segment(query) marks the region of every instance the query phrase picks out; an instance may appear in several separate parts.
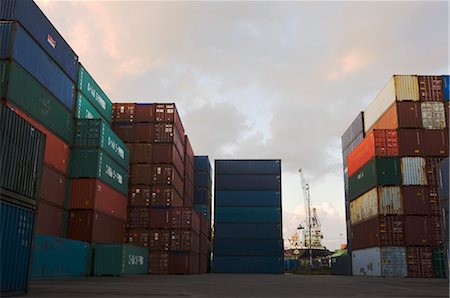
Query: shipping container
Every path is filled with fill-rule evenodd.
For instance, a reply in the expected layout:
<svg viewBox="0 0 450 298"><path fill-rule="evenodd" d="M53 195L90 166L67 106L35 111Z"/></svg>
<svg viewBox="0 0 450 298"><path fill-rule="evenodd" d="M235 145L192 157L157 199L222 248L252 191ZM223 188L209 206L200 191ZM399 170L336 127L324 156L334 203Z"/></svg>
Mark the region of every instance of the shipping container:
<svg viewBox="0 0 450 298"><path fill-rule="evenodd" d="M153 130L154 130L154 134L153 139L154 143L174 143L179 153L184 161L184 136L178 131L177 127L172 124L168 123L156 123L151 125ZM134 126L138 126L140 124L134 124Z"/></svg>
<svg viewBox="0 0 450 298"><path fill-rule="evenodd" d="M389 187L376 187L362 195L350 203L350 216L351 224L356 224L358 223L380 215L402 215L404 212L400 186L393 186Z"/></svg>
<svg viewBox="0 0 450 298"><path fill-rule="evenodd" d="M426 162L424 158L420 157L404 157L400 159L401 171L402 181L402 185L427 185L426 175L425 168Z"/></svg>
<svg viewBox="0 0 450 298"><path fill-rule="evenodd" d="M443 129L441 130L421 130L421 139L423 146L423 156L436 157L440 156L443 157L449 157L449 138L448 129Z"/></svg>
<svg viewBox="0 0 450 298"><path fill-rule="evenodd" d="M93 149L101 148L116 162L125 169L128 169L129 165L129 151L127 147L102 119L80 119L76 121L75 129L74 148Z"/></svg>
<svg viewBox="0 0 450 298"><path fill-rule="evenodd" d="M427 185L437 186L439 183L439 169L438 171L439 163L442 159L443 161L443 157L428 157L426 158L425 159L425 168L427 180Z"/></svg>
<svg viewBox="0 0 450 298"><path fill-rule="evenodd" d="M364 112L360 112L344 133L341 138L342 150L344 151L352 142L356 137L362 134L364 138L364 121L363 116L364 118Z"/></svg>
<svg viewBox="0 0 450 298"><path fill-rule="evenodd" d="M175 190L179 192L179 194L183 194L184 188L184 184L182 176L180 176L173 165L169 164L163 165L164 164L153 165L152 170L151 183L156 186L173 186ZM133 171L132 173L132 179L133 177Z"/></svg>
<svg viewBox="0 0 450 298"><path fill-rule="evenodd" d="M216 223L277 223L281 223L281 208L267 207L221 207L215 209L215 217L214 219Z"/></svg>
<svg viewBox="0 0 450 298"><path fill-rule="evenodd" d="M448 157L440 162L438 166L439 188L440 197L443 199L447 199L447 201L450 197L449 188L449 179L450 181L449 174L449 163L450 161Z"/></svg>
<svg viewBox="0 0 450 298"><path fill-rule="evenodd" d="M398 129L398 138L399 156L424 156L424 146L422 138L423 135L420 129Z"/></svg>
<svg viewBox="0 0 450 298"><path fill-rule="evenodd" d="M171 230L167 229L153 229L149 230L149 244L148 246L151 251L167 251L170 249L171 243Z"/></svg>
<svg viewBox="0 0 450 298"><path fill-rule="evenodd" d="M77 65L78 57L61 35L45 15L33 1L4 0L0 5L0 19L5 20L16 20L28 31L33 38L46 52L64 71L74 82L77 80Z"/></svg>
<svg viewBox="0 0 450 298"><path fill-rule="evenodd" d="M225 238L239 238L243 239L247 238L258 239L282 239L282 230L281 223L259 223L261 222L253 223L222 223L214 222L214 231L215 237L220 239Z"/></svg>
<svg viewBox="0 0 450 298"><path fill-rule="evenodd" d="M173 123L176 127L179 134L181 136L183 145L184 145L184 138L185 132L177 109L175 103L156 103L155 106L155 121L158 122L169 123ZM181 151L179 152L183 152L185 151Z"/></svg>
<svg viewBox="0 0 450 298"><path fill-rule="evenodd" d="M378 157L371 160L359 170L349 177L349 202L376 186L395 186L401 184L401 176L399 158L383 157Z"/></svg>
<svg viewBox="0 0 450 298"><path fill-rule="evenodd" d="M204 171L210 173L212 172L210 161L208 156L194 156L194 168L196 172L199 171Z"/></svg>
<svg viewBox="0 0 450 298"><path fill-rule="evenodd" d="M210 239L211 235L211 221L202 214L198 212L197 213L199 214L200 224L200 235L206 237L206 239Z"/></svg>
<svg viewBox="0 0 450 298"><path fill-rule="evenodd" d="M149 224L150 228L154 229L161 228L165 228L170 229L172 226L172 208L150 208L149 218L150 216Z"/></svg>
<svg viewBox="0 0 450 298"><path fill-rule="evenodd" d="M250 190L261 190L276 191L281 189L281 176L277 175L222 175L216 172L215 179L215 188L217 191L232 190L244 190L242 191Z"/></svg>
<svg viewBox="0 0 450 298"><path fill-rule="evenodd" d="M175 188L171 186L153 186L151 196L151 205L154 207L183 207L183 199Z"/></svg>
<svg viewBox="0 0 450 298"><path fill-rule="evenodd" d="M69 209L93 209L100 212L117 218L121 220L125 221L127 217L127 196L124 195L115 190L98 179L94 179L71 179L70 186L70 192Z"/></svg>
<svg viewBox="0 0 450 298"><path fill-rule="evenodd" d="M95 149L86 149L74 148L71 153L70 174L70 178L98 178L124 195L128 195L128 171L123 169L121 166L101 150Z"/></svg>
<svg viewBox="0 0 450 298"><path fill-rule="evenodd" d="M423 128L428 129L442 129L446 128L445 107L443 102L421 102L422 120Z"/></svg>
<svg viewBox="0 0 450 298"><path fill-rule="evenodd" d="M0 230L1 234L0 249L2 263L1 268L1 296L6 296L26 294L28 289L30 265L31 261L32 245L34 230L34 225L35 215L33 211L22 207L4 202L2 193L0 195L0 223L1 221Z"/></svg>
<svg viewBox="0 0 450 298"><path fill-rule="evenodd" d="M130 162L133 164L142 164L140 163L148 164L152 163L153 159L153 144L149 143L128 143L126 144L129 149L130 155Z"/></svg>
<svg viewBox="0 0 450 298"><path fill-rule="evenodd" d="M442 82L443 88L443 97L444 101L449 101L450 99L450 76L448 75L444 75L443 78Z"/></svg>
<svg viewBox="0 0 450 298"><path fill-rule="evenodd" d="M281 207L281 191L217 191L215 195L215 206L227 206L231 207L235 206L262 207Z"/></svg>
<svg viewBox="0 0 450 298"><path fill-rule="evenodd" d="M61 207L45 201L40 199L39 205L38 212L37 210L35 229L37 234L47 235L57 237L63 237L64 216L65 210Z"/></svg>
<svg viewBox="0 0 450 298"><path fill-rule="evenodd" d="M151 251L149 254L149 273L152 274L168 274L169 272L169 254L168 252L160 251Z"/></svg>
<svg viewBox="0 0 450 298"><path fill-rule="evenodd" d="M129 206L150 206L152 202L152 190L151 186L141 185L130 186L129 197Z"/></svg>
<svg viewBox="0 0 450 298"><path fill-rule="evenodd" d="M149 244L149 240L150 234L148 230L149 229L128 229L127 234L127 242L134 245L147 247Z"/></svg>
<svg viewBox="0 0 450 298"><path fill-rule="evenodd" d="M198 274L199 268L199 255L195 253L187 252L179 253L181 252L171 252L169 255L169 274Z"/></svg>
<svg viewBox="0 0 450 298"><path fill-rule="evenodd" d="M447 276L446 267L448 266L446 258L445 251L443 247L434 247L432 251L433 259L434 277L441 278L446 278Z"/></svg>
<svg viewBox="0 0 450 298"><path fill-rule="evenodd" d="M203 274L208 273L208 272L209 254L202 254L202 252L199 256L199 274Z"/></svg>
<svg viewBox="0 0 450 298"><path fill-rule="evenodd" d="M33 77L48 90L71 111L74 109L75 91L75 87L74 83L71 79L58 65L24 29L16 22L0 22L0 38L5 46L1 47L0 59L12 59L20 65Z"/></svg>
<svg viewBox="0 0 450 298"><path fill-rule="evenodd" d="M123 142L128 143L140 142L151 143L154 141L155 136L154 127L155 125L151 123L135 123L123 124L113 123L112 126L113 131L116 133Z"/></svg>
<svg viewBox="0 0 450 298"><path fill-rule="evenodd" d="M196 171L198 172L194 172L194 176L195 186L198 187L207 189L211 189L212 182L211 178L211 174L208 172L200 171Z"/></svg>
<svg viewBox="0 0 450 298"><path fill-rule="evenodd" d="M430 278L433 277L433 262L432 251L431 247L408 247L406 248L408 271L408 277L426 277Z"/></svg>
<svg viewBox="0 0 450 298"><path fill-rule="evenodd" d="M172 208L171 211L172 227L175 228L192 229L194 232L199 233L200 231L200 218L198 213L196 212L191 208Z"/></svg>
<svg viewBox="0 0 450 298"><path fill-rule="evenodd" d="M215 172L219 175L275 175L273 176L281 175L281 160L215 160Z"/></svg>
<svg viewBox="0 0 450 298"><path fill-rule="evenodd" d="M361 134L357 136L347 148L343 150L342 154L343 156L343 168L346 169L347 167L347 159L349 154L362 142L364 138L364 134L362 132Z"/></svg>
<svg viewBox="0 0 450 298"><path fill-rule="evenodd" d="M391 105L381 117L369 128L368 132L374 129L387 129L410 128L422 128L423 124L422 125L421 103L416 101L397 101Z"/></svg>
<svg viewBox="0 0 450 298"><path fill-rule="evenodd" d="M96 244L92 246L93 250L93 256L94 260L93 273L94 276L117 276L137 274L146 274L148 271L148 252L147 248L126 244Z"/></svg>
<svg viewBox="0 0 450 298"><path fill-rule="evenodd" d="M28 122L0 103L0 154L2 162L0 164L0 191L3 195L8 196L10 201L19 204L23 204L32 208L37 208L39 197L40 183L42 171L46 138L44 134L39 131Z"/></svg>
<svg viewBox="0 0 450 298"><path fill-rule="evenodd" d="M191 251L199 254L200 248L200 235L192 230L184 229L172 229L171 234L170 251Z"/></svg>
<svg viewBox="0 0 450 298"><path fill-rule="evenodd" d="M184 206L187 207L191 207L193 206L194 198L194 184L189 178L185 176L184 189L183 195L184 199Z"/></svg>
<svg viewBox="0 0 450 298"><path fill-rule="evenodd" d="M443 239L442 234L443 230L442 223L442 219L440 215L438 216L430 216L431 232L431 245L434 246L442 246L443 244Z"/></svg>
<svg viewBox="0 0 450 298"><path fill-rule="evenodd" d="M211 222L211 205L193 204L193 206L192 208L198 213L202 215L206 218L207 221Z"/></svg>
<svg viewBox="0 0 450 298"><path fill-rule="evenodd" d="M212 194L210 189L198 187L197 187L195 183L194 196L194 204L211 206L212 201Z"/></svg>
<svg viewBox="0 0 450 298"><path fill-rule="evenodd" d="M375 247L352 251L352 267L353 275L383 276L384 277L406 277L408 273L406 258L406 252L404 247L389 246L387 247Z"/></svg>
<svg viewBox="0 0 450 298"><path fill-rule="evenodd" d="M107 123L111 123L112 119L112 104L110 100L100 87L86 70L81 63L78 67L78 76L77 87L102 116Z"/></svg>
<svg viewBox="0 0 450 298"><path fill-rule="evenodd" d="M88 209L73 209L68 211L67 230L67 238L94 243L122 243L124 239L125 226L125 222L114 217L100 213L94 210Z"/></svg>
<svg viewBox="0 0 450 298"><path fill-rule="evenodd" d="M118 123L141 122L155 122L155 105L152 103L113 103L113 121Z"/></svg>
<svg viewBox="0 0 450 298"><path fill-rule="evenodd" d="M282 274L284 271L283 257L277 256L214 256L213 260L212 269L213 273L259 273L278 274Z"/></svg>
<svg viewBox="0 0 450 298"><path fill-rule="evenodd" d="M44 164L42 174L40 189L40 198L55 205L60 207L64 207L66 194L67 182L66 176L56 171Z"/></svg>
<svg viewBox="0 0 450 298"><path fill-rule="evenodd" d="M142 229L149 228L150 226L150 208L148 207L128 207L127 226L129 228L138 229Z"/></svg>
<svg viewBox="0 0 450 298"><path fill-rule="evenodd" d="M31 275L33 279L42 278L65 277L80 277L87 276L91 273L89 267L90 261L90 247L89 243L85 242L50 236L42 235L36 235L33 247L32 270Z"/></svg>
<svg viewBox="0 0 450 298"><path fill-rule="evenodd" d="M431 201L437 199L430 196L430 188L426 186L401 186L404 207L404 211L405 215L431 215Z"/></svg>
<svg viewBox="0 0 450 298"><path fill-rule="evenodd" d="M48 92L20 66L13 61L0 60L0 97L8 100L8 106L12 106L21 109L32 117L67 143L72 144L73 140L73 121L71 112L66 109L64 105Z"/></svg>
<svg viewBox="0 0 450 298"><path fill-rule="evenodd" d="M81 92L77 92L76 109L75 114L75 118L78 119L102 119L107 122L106 120L89 101Z"/></svg>
<svg viewBox="0 0 450 298"><path fill-rule="evenodd" d="M283 242L279 239L261 239L229 238L225 239L221 238L215 238L213 243L215 256L245 256L249 255L256 256L269 256L278 255L282 254L283 250Z"/></svg>
<svg viewBox="0 0 450 298"><path fill-rule="evenodd" d="M405 225L403 216L392 216L380 216L364 221L352 226L352 249L356 250L376 246L405 246Z"/></svg>
<svg viewBox="0 0 450 298"><path fill-rule="evenodd" d="M157 164L173 164L178 172L180 176L184 177L185 166L182 158L175 145L173 144L153 144L152 151L152 163Z"/></svg>
<svg viewBox="0 0 450 298"><path fill-rule="evenodd" d="M420 100L423 101L428 102L443 101L442 76L418 76L419 89L420 95Z"/></svg>
<svg viewBox="0 0 450 298"><path fill-rule="evenodd" d="M440 217L432 216L406 216L405 218L406 234L405 232L406 244L409 246L421 246L442 245L442 233Z"/></svg>
<svg viewBox="0 0 450 298"><path fill-rule="evenodd" d="M373 130L368 133L362 142L349 154L347 158L348 173L349 177L363 166L371 159L376 156L378 157L387 156L398 156L399 152L399 148L397 130Z"/></svg>
<svg viewBox="0 0 450 298"><path fill-rule="evenodd" d="M25 113L19 109L8 104L13 111L17 114L23 118L40 131L46 136L45 141L45 146L44 163L65 175L67 174L69 161L69 150L70 152L69 144L64 141L45 128L41 123L35 120Z"/></svg>
<svg viewBox="0 0 450 298"><path fill-rule="evenodd" d="M192 169L194 169L194 152L191 144L189 139L187 135L185 135L185 152L184 150L185 157L185 161L187 158L187 162L191 165ZM193 176L191 176L189 177L193 179Z"/></svg>
<svg viewBox="0 0 450 298"><path fill-rule="evenodd" d="M351 261L351 257L347 252L344 254L340 255L336 257L331 256L331 274L334 275L352 275ZM295 262L298 263L298 261Z"/></svg>

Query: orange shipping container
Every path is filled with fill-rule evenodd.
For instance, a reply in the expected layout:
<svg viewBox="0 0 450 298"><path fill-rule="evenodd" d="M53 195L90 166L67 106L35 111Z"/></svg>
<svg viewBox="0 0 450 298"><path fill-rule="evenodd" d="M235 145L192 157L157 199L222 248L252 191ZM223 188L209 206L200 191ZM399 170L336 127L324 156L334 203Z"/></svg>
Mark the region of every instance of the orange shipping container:
<svg viewBox="0 0 450 298"><path fill-rule="evenodd" d="M398 156L398 136L396 130L372 130L356 148L351 152L347 158L348 166L348 175L351 176L370 160L375 156L379 157L384 156Z"/></svg>

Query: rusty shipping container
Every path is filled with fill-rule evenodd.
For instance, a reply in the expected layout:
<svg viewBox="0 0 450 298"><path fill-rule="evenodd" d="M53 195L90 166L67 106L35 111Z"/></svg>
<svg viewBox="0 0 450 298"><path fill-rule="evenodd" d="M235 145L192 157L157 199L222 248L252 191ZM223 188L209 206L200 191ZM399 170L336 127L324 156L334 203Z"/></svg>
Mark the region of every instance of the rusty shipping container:
<svg viewBox="0 0 450 298"><path fill-rule="evenodd" d="M49 202L40 199L38 211L36 219L35 229L37 234L46 235L57 237L63 237L63 228L64 214L65 212L63 208L55 205Z"/></svg>
<svg viewBox="0 0 450 298"><path fill-rule="evenodd" d="M373 125L367 132L368 132L374 129L387 129L410 128L422 128L422 121L421 106L420 102L408 101L403 101L401 102L397 101L390 106L386 111Z"/></svg>
<svg viewBox="0 0 450 298"><path fill-rule="evenodd" d="M173 186L153 186L151 189L152 193L151 194L151 205L154 207L183 207L183 198Z"/></svg>
<svg viewBox="0 0 450 298"><path fill-rule="evenodd" d="M436 246L442 244L442 232L440 220L440 217L432 216L405 216L405 233L406 245L411 246L429 246L433 245Z"/></svg>
<svg viewBox="0 0 450 298"><path fill-rule="evenodd" d="M348 155L347 159L348 171L348 175L351 176L352 175L374 157L391 156L398 156L399 152L397 130L373 130L368 133L362 142Z"/></svg>
<svg viewBox="0 0 450 298"><path fill-rule="evenodd" d="M404 207L404 211L405 215L434 215L439 214L440 210L439 205L439 200L436 188L427 186L402 186L402 194Z"/></svg>
<svg viewBox="0 0 450 298"><path fill-rule="evenodd" d="M181 155L174 144L154 144L152 150L152 157L153 155L152 163L157 164L173 164L178 172L180 176L184 176L184 170L185 166Z"/></svg>
<svg viewBox="0 0 450 298"><path fill-rule="evenodd" d="M422 120L423 128L428 129L442 129L446 128L445 106L443 102L423 102L421 104L422 116Z"/></svg>
<svg viewBox="0 0 450 298"><path fill-rule="evenodd" d="M424 158L420 157L404 157L400 159L401 175L402 181L402 185L427 185L425 169L426 162Z"/></svg>
<svg viewBox="0 0 450 298"><path fill-rule="evenodd" d="M443 101L444 97L443 96L443 86L442 84L443 76L418 76L419 89L420 95L420 100L425 102L432 101Z"/></svg>
<svg viewBox="0 0 450 298"><path fill-rule="evenodd" d="M127 227L129 228L138 229L148 229L150 226L150 208L148 207L128 207Z"/></svg>
<svg viewBox="0 0 450 298"><path fill-rule="evenodd" d="M408 277L414 277L418 278L422 277L426 277L430 278L433 277L433 266L432 247L407 247L406 249L408 273Z"/></svg>
<svg viewBox="0 0 450 298"><path fill-rule="evenodd" d="M149 244L150 232L146 229L128 229L127 234L127 243L133 244L134 245L147 247Z"/></svg>
<svg viewBox="0 0 450 298"><path fill-rule="evenodd" d="M378 217L367 220L355 225L352 225L352 249L359 249L377 246L405 246L404 224L404 220L403 216L378 216Z"/></svg>
<svg viewBox="0 0 450 298"><path fill-rule="evenodd" d="M112 216L106 215L91 209L84 210L80 209L73 209L68 211L67 230L67 238L93 243L122 243L125 235L125 221L120 220Z"/></svg>
<svg viewBox="0 0 450 298"><path fill-rule="evenodd" d="M113 103L113 112L112 116L114 122L124 123L131 122L154 122L155 118L154 114L155 112L155 105L151 103Z"/></svg>
<svg viewBox="0 0 450 298"><path fill-rule="evenodd" d="M141 163L148 164L152 163L153 149L153 144L149 143L127 143L126 145L128 146L130 153L130 162L133 164L139 164Z"/></svg>
<svg viewBox="0 0 450 298"><path fill-rule="evenodd" d="M42 175L40 187L40 198L53 204L60 207L64 207L65 201L67 184L67 180L66 176L60 173L55 170L44 164L42 172Z"/></svg>
<svg viewBox="0 0 450 298"><path fill-rule="evenodd" d="M171 230L167 229L153 229L149 230L149 246L148 246L151 251L167 251L170 249L171 241Z"/></svg>
<svg viewBox="0 0 450 298"><path fill-rule="evenodd" d="M198 274L199 266L199 255L195 253L188 252L184 253L176 252L171 252L169 255L169 274Z"/></svg>
<svg viewBox="0 0 450 298"><path fill-rule="evenodd" d="M423 146L423 156L434 157L449 157L449 137L447 128L440 130L421 130L421 138Z"/></svg>
<svg viewBox="0 0 450 298"><path fill-rule="evenodd" d="M149 254L149 273L154 275L161 274L168 274L169 272L169 253L167 252L155 251L151 251Z"/></svg>
<svg viewBox="0 0 450 298"><path fill-rule="evenodd" d="M112 188L98 179L90 179L83 178L79 179L72 179L70 185L70 192L69 209L93 209L100 212L117 218L123 221L125 221L127 217L127 197Z"/></svg>

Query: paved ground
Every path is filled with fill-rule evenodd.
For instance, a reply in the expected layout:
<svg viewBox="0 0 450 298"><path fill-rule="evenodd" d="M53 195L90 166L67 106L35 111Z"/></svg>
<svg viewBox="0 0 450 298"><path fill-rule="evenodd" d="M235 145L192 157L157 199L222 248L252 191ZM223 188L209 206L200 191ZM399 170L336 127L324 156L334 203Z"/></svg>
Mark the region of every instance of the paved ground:
<svg viewBox="0 0 450 298"><path fill-rule="evenodd" d="M392 279L372 277L333 276L281 275L218 274L208 274L204 275L152 276L98 277L71 279L59 279L32 281L28 297L168 297L306 297L449 297L449 285L448 280L440 279L412 279L400 278Z"/></svg>

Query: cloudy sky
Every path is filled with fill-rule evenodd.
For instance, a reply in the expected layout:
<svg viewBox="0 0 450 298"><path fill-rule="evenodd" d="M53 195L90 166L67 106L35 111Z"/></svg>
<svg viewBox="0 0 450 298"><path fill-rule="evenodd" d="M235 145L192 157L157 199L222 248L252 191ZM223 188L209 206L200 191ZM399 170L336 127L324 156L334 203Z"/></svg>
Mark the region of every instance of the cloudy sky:
<svg viewBox="0 0 450 298"><path fill-rule="evenodd" d="M448 74L449 38L448 25L449 5L445 2L233 2L67 1L37 0L38 4L78 54L81 61L114 102L175 102L196 154L219 158L282 158L284 238L288 238L304 218L303 198L297 168L303 168L311 188L312 205L318 208L327 248L335 249L345 242L344 199L340 137L359 111L363 110L382 88L392 74Z"/></svg>

